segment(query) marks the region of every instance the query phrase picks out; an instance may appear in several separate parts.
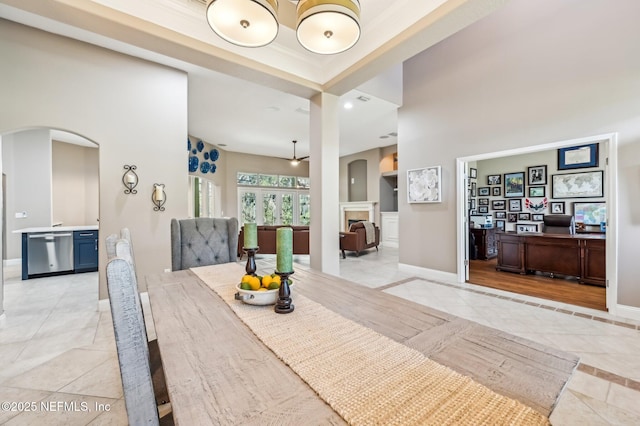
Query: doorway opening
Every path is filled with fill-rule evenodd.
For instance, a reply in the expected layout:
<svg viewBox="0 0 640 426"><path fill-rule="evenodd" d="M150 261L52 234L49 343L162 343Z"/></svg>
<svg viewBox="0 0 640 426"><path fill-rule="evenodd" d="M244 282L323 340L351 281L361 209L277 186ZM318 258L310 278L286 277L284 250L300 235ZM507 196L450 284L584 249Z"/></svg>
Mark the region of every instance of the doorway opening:
<svg viewBox="0 0 640 426"><path fill-rule="evenodd" d="M552 202L565 206L564 213L573 216L573 202L581 202L580 198L554 198L553 186L554 176L577 172L588 172L594 170L603 170L604 178L602 182L603 196L596 201L606 202L606 215L605 264L606 272L605 287L594 288L587 285L573 285L594 294L594 306L599 304L599 309L606 310L615 315L617 295L617 272L615 259L617 254L617 134L605 134L529 147L457 158L458 230L458 283L468 282L573 304L570 292L566 294L559 285L547 286L555 291L542 292L542 285L535 282L535 276L510 272L496 271L495 265L499 252L485 260L474 260L470 258L471 218L470 213L489 216L492 222L491 233L508 232L517 233L515 226L521 218L523 225L533 225L542 230L541 218L548 213L559 213L551 210ZM558 170L557 155L559 149L598 143L601 161L599 167L582 169ZM504 193L505 182L496 183L495 178L499 175L503 180L506 174L521 173L521 168L525 179L521 196L511 197ZM527 168L535 169L544 158L553 158L545 164L548 176L545 185L527 185ZM535 217L539 222L533 222L533 210L523 209L528 198L532 206L545 202ZM512 200L515 208L520 201L522 207L517 211L508 211ZM514 283L520 282L520 288L516 285L500 287L500 281ZM480 170L483 164L493 165L493 169ZM521 163L529 159L537 164ZM564 284L559 280L554 278L554 284ZM515 217L515 222L509 222L510 216ZM499 166L504 168L498 173Z"/></svg>
<svg viewBox="0 0 640 426"><path fill-rule="evenodd" d="M4 306L4 280L24 278L22 261L23 253L21 229L49 229L57 231L63 227L90 226L97 228L99 223L99 148L98 144L78 134L62 130L47 128L31 128L12 131L1 135L3 185L2 192L2 281L0 285L0 313ZM98 282L96 278L96 303Z"/></svg>

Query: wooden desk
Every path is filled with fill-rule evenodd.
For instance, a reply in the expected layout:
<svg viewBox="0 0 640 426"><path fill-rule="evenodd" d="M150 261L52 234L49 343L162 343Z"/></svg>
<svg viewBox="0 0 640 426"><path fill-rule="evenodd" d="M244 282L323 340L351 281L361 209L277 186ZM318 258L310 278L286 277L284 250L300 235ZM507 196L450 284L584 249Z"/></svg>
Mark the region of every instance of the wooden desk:
<svg viewBox="0 0 640 426"><path fill-rule="evenodd" d="M580 283L584 283L605 286L606 280L606 255L605 250L606 236L601 234L545 234L500 232L496 234L498 245L498 257L496 269L524 274L533 271L547 272L554 274L576 277Z"/></svg>
<svg viewBox="0 0 640 426"><path fill-rule="evenodd" d="M255 336L235 315L227 304L190 271L179 271L146 277L147 286L170 398L176 423L184 425L217 424L344 424L343 420L265 346ZM293 303L298 292L348 318L428 355L435 361L468 376L502 394L519 400L548 416L565 381L554 381L556 371L567 371L568 378L578 360L573 356L409 301L332 276L296 268L293 296ZM221 276L232 274L242 277L244 265L231 263L212 267Z"/></svg>

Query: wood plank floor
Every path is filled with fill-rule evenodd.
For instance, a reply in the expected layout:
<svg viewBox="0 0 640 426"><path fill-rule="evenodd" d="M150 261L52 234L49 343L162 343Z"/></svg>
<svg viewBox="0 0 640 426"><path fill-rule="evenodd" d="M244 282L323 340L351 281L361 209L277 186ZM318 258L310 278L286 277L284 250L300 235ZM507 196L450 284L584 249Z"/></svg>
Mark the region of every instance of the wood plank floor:
<svg viewBox="0 0 640 426"><path fill-rule="evenodd" d="M498 259L488 260L470 260L469 283L475 284L512 292L585 307L606 311L606 288L578 283L574 280L561 278L551 278L547 276L538 274L534 275L522 275L515 273L494 270Z"/></svg>

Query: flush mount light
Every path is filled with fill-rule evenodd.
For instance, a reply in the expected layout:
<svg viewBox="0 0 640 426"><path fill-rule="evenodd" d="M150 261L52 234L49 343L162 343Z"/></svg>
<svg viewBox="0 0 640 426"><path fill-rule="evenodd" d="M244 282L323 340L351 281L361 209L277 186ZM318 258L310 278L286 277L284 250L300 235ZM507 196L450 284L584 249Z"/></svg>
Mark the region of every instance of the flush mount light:
<svg viewBox="0 0 640 426"><path fill-rule="evenodd" d="M358 0L300 0L297 6L297 36L299 43L309 51L320 54L336 54L347 50L356 44L360 36L360 5Z"/></svg>
<svg viewBox="0 0 640 426"><path fill-rule="evenodd" d="M360 38L360 5L358 0L289 0L297 5L297 15L296 32L299 43L309 51L320 54L334 54L349 50ZM212 0L208 4L206 11L207 21L214 32L228 42L245 47L259 47L271 43L277 35L279 26L277 16L278 0Z"/></svg>
<svg viewBox="0 0 640 426"><path fill-rule="evenodd" d="M208 4L206 12L207 21L214 32L227 41L234 44L245 47L259 47L271 43L275 38L278 32L278 21L276 15L278 0L213 0Z"/></svg>

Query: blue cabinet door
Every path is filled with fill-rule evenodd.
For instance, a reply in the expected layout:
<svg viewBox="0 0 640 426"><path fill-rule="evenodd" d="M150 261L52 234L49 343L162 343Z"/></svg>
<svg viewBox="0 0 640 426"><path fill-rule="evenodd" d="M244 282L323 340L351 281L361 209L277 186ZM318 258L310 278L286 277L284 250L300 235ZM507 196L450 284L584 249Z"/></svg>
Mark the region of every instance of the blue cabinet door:
<svg viewBox="0 0 640 426"><path fill-rule="evenodd" d="M98 231L74 231L74 273L83 272L98 271Z"/></svg>

